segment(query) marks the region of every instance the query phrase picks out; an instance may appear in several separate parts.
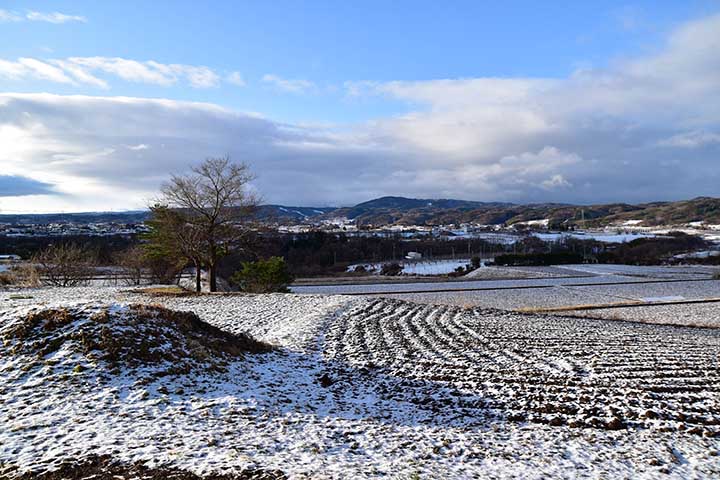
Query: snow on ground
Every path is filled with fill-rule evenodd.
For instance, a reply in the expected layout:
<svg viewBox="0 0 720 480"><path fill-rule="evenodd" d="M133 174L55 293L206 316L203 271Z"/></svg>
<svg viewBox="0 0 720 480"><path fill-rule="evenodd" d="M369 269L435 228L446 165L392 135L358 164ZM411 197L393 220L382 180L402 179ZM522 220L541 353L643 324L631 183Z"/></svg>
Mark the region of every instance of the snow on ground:
<svg viewBox="0 0 720 480"><path fill-rule="evenodd" d="M539 226L546 227L549 225L549 219L537 219L535 220L517 222L513 225L515 225Z"/></svg>
<svg viewBox="0 0 720 480"><path fill-rule="evenodd" d="M595 282L587 282L588 278L574 279L570 278L552 282L532 282L537 288L526 288L508 289L504 281L497 289L481 290L451 290L438 292L426 291L415 293L379 293L375 295L384 297L407 300L415 302L470 307L476 306L506 309L519 309L552 308L585 305L596 305L635 302L659 302L716 299L720 298L720 281L715 280L671 281L658 281L651 279L650 284L638 279L627 284L601 284L594 278ZM600 278L617 280L617 277L596 277Z"/></svg>
<svg viewBox="0 0 720 480"><path fill-rule="evenodd" d="M703 250L701 251L697 251L684 254L679 254L672 257L678 259L685 259L689 258L698 259L704 259L717 256L720 256L720 250Z"/></svg>
<svg viewBox="0 0 720 480"><path fill-rule="evenodd" d="M411 262L406 262L403 266L403 274L416 275L441 275L453 272L459 268L464 268L471 263L469 259L461 259L457 260L445 260L433 261Z"/></svg>
<svg viewBox="0 0 720 480"><path fill-rule="evenodd" d="M642 277L662 279L665 278L683 279L712 277L714 273L720 272L720 268L714 266L692 265L664 266L644 266L613 264L574 264L572 265L563 265L562 268L595 275L622 275L636 277Z"/></svg>
<svg viewBox="0 0 720 480"><path fill-rule="evenodd" d="M409 275L446 275L453 272L458 268L464 268L471 263L470 259L445 259L441 260L403 261L398 261L402 268L402 274ZM347 272L353 272L359 266L364 267L367 271L379 274L384 264L395 263L390 260L385 262L357 264L351 265L347 268Z"/></svg>
<svg viewBox="0 0 720 480"><path fill-rule="evenodd" d="M47 358L25 371L16 364L18 357L0 343L0 466L41 470L55 467L64 459L106 454L127 462L142 461L154 466L165 463L198 473L237 472L248 467L282 470L292 478L657 478L706 478L720 475L720 450L719 331L547 316L530 316L494 310L420 305L396 300L300 295L250 295L151 298L110 288L0 292L0 328L34 307L72 303L78 308L88 305L146 303L195 312L200 318L228 332L248 331L259 339L275 343L279 350L229 362L226 371L198 371L151 380L128 369L115 373L99 364L78 372L68 369L71 363L46 364Z"/></svg>
<svg viewBox="0 0 720 480"><path fill-rule="evenodd" d="M624 308L612 308L596 310L576 311L567 311L569 315L603 319L633 321L646 323L720 328L720 303L714 303L663 305L652 305Z"/></svg>
<svg viewBox="0 0 720 480"><path fill-rule="evenodd" d="M476 307L506 309L547 308L593 304L600 304L617 303L619 299L606 295L593 293L592 289L579 289L563 287L550 287L546 288L507 290L451 291L395 294L389 293L376 294L376 297L391 298L427 304L446 305L465 307Z"/></svg>
<svg viewBox="0 0 720 480"><path fill-rule="evenodd" d="M644 282L643 278L609 274L604 276L593 276L578 278L557 278L549 277L545 278L515 279L477 280L442 282L415 282L411 283L393 282L395 283L322 285L291 286L292 293L313 294L354 294L393 293L409 291L434 291L480 289L502 289L553 286L561 286L566 284L587 283L636 282Z"/></svg>
<svg viewBox="0 0 720 480"><path fill-rule="evenodd" d="M587 276L588 274L571 270L556 266L524 267L493 267L487 266L471 271L462 277L466 279L517 279L526 278L530 279L535 278L562 277L576 277Z"/></svg>
<svg viewBox="0 0 720 480"><path fill-rule="evenodd" d="M631 232L627 233L613 233L602 231L598 232L588 231L579 231L575 232L553 232L545 233L537 232L532 234L545 242L553 242L558 241L565 237L570 237L583 240L594 240L607 243L619 243L628 242L642 238L651 238L656 236L656 234Z"/></svg>

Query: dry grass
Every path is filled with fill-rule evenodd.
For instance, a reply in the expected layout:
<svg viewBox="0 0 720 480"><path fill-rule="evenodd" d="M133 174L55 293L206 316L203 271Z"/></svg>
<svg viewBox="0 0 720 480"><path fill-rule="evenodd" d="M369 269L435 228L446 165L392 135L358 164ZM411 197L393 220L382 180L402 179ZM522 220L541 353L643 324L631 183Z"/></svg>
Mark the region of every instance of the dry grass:
<svg viewBox="0 0 720 480"><path fill-rule="evenodd" d="M184 289L182 287L173 285L173 286L154 287L140 288L131 290L132 293L147 295L153 297L171 296L175 297L190 296L200 295L198 293Z"/></svg>
<svg viewBox="0 0 720 480"><path fill-rule="evenodd" d="M604 304L585 304L554 307L525 307L514 310L521 313L551 313L566 312L578 310L587 310L609 308L618 308L632 306L638 306L645 305L645 302L637 301L630 301L626 302L619 302Z"/></svg>
<svg viewBox="0 0 720 480"><path fill-rule="evenodd" d="M14 265L7 271L0 273L0 286L24 287L27 288L38 287L41 283L40 275L35 267L29 264L22 264L18 265Z"/></svg>

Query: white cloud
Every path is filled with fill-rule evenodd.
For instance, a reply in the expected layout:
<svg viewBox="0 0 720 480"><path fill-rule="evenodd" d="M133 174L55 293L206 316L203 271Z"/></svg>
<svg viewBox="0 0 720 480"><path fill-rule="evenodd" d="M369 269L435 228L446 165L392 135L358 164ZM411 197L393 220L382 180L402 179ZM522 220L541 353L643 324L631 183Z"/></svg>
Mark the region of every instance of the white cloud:
<svg viewBox="0 0 720 480"><path fill-rule="evenodd" d="M563 175L557 174L546 180L542 182L541 186L548 190L552 190L560 188L569 188L574 186L564 178Z"/></svg>
<svg viewBox="0 0 720 480"><path fill-rule="evenodd" d="M149 146L145 144L136 144L138 145L133 145L127 146L128 149L134 151L140 151L149 149Z"/></svg>
<svg viewBox="0 0 720 480"><path fill-rule="evenodd" d="M225 81L231 84L242 87L247 85L241 73L236 71L232 72L225 77Z"/></svg>
<svg viewBox="0 0 720 480"><path fill-rule="evenodd" d="M69 15L58 12L54 12L46 13L34 11L30 11L26 14L26 18L31 21L36 21L47 22L57 24L61 24L69 22L79 22L84 23L88 21L84 16L74 15Z"/></svg>
<svg viewBox="0 0 720 480"><path fill-rule="evenodd" d="M348 96L383 96L405 102L411 110L404 114L371 122L364 127L365 134L397 151L409 152L415 167L426 168L440 184L455 180L454 193L488 199L488 191L500 196L541 201L548 199L602 201L625 199L648 200L659 197L685 197L700 194L718 194L709 182L720 180L720 172L716 171L712 152L678 157L678 151L646 150L646 145L703 146L716 145L716 133L720 126L720 14L682 25L670 34L665 44L652 54L615 62L602 69L581 70L566 78L484 78L383 82L347 82L345 86ZM559 166L547 176L529 179L521 176L497 158L521 158L531 152L541 152L546 145L584 160ZM536 187L563 190L563 195L537 191ZM465 179L470 177L477 186L475 195ZM536 153L538 164L548 161ZM430 190L433 184L430 180L423 185Z"/></svg>
<svg viewBox="0 0 720 480"><path fill-rule="evenodd" d="M13 80L18 80L23 78L27 74L27 70L21 63L17 62L7 61L0 58L0 77Z"/></svg>
<svg viewBox="0 0 720 480"><path fill-rule="evenodd" d="M16 22L23 21L24 17L14 12L8 11L9 10L0 9L0 22Z"/></svg>
<svg viewBox="0 0 720 480"><path fill-rule="evenodd" d="M72 62L64 60L53 60L52 63L61 69L68 75L72 76L76 83L84 84L104 89L109 89L109 84L104 80L93 75L85 68Z"/></svg>
<svg viewBox="0 0 720 480"><path fill-rule="evenodd" d="M316 85L312 82L304 79L286 79L273 74L267 74L262 77L262 81L269 84L282 91L286 92L299 94L302 93L307 93L316 89Z"/></svg>
<svg viewBox="0 0 720 480"><path fill-rule="evenodd" d="M213 71L207 67L202 66L198 67L185 65L172 65L171 68L174 68L178 75L184 75L192 87L199 88L206 88L217 87L220 82L220 77Z"/></svg>
<svg viewBox="0 0 720 480"><path fill-rule="evenodd" d="M71 22L79 22L84 23L88 21L84 16L76 15L70 15L58 12L53 12L47 13L35 11L28 11L27 13L23 14L6 10L0 9L0 22L14 22L29 21L46 22L56 24L61 24Z"/></svg>
<svg viewBox="0 0 720 480"><path fill-rule="evenodd" d="M657 146L666 147L689 148L696 148L708 145L716 144L720 144L720 134L716 133L701 131L693 131L679 134L661 140L656 143Z"/></svg>
<svg viewBox="0 0 720 480"><path fill-rule="evenodd" d="M29 75L42 80L46 80L59 83L74 83L74 81L68 77L62 69L47 63L31 58L20 58L17 63L26 69Z"/></svg>
<svg viewBox="0 0 720 480"><path fill-rule="evenodd" d="M183 82L194 88L211 88L220 85L220 76L208 67L179 64L165 64L154 61L139 61L117 57L71 57L66 59L41 60L33 58L21 58L16 61L0 59L0 76L11 80L36 79L60 83L81 84L107 89L109 85L106 80L97 76L98 73L117 77L126 81L164 86L171 86Z"/></svg>
<svg viewBox="0 0 720 480"><path fill-rule="evenodd" d="M348 94L384 96L407 103L406 113L357 125L336 126L280 124L259 116L230 111L217 105L137 98L0 94L0 170L9 175L21 175L56 187L63 196L42 198L47 209L97 209L141 206L167 175L211 155L231 154L235 159L248 161L259 176L256 186L269 202L298 204L351 203L386 194L526 202L574 202L645 201L717 194L720 172L717 167L720 118L720 15L681 25L655 53L577 72L565 78L497 78L451 79L410 82L348 82ZM171 84L188 79L169 66L147 62L96 61L70 62L90 74L124 75L129 80ZM31 67L20 62L0 62L0 76L23 79ZM272 75L265 81L281 89L282 79ZM87 83L68 70L62 70L72 82ZM127 147L153 145L142 151Z"/></svg>
<svg viewBox="0 0 720 480"><path fill-rule="evenodd" d="M177 82L177 78L172 72L170 66L164 65L153 61L143 62L116 57L70 57L68 61L94 71L100 71L114 75L128 81L142 83L155 84L167 86Z"/></svg>

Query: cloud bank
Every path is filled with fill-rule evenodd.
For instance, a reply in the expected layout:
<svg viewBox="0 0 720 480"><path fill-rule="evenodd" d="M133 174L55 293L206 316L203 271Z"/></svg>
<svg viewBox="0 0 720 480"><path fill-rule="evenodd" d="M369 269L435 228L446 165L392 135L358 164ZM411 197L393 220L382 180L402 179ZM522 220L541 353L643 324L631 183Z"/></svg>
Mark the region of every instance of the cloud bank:
<svg viewBox="0 0 720 480"><path fill-rule="evenodd" d="M25 177L17 175L0 175L0 197L17 197L33 195L53 194L52 185Z"/></svg>
<svg viewBox="0 0 720 480"><path fill-rule="evenodd" d="M76 15L70 15L58 12L47 12L29 11L23 14L17 12L0 9L0 22L18 22L25 21L44 22L56 24L61 24L71 22L79 22L84 23L88 21L84 16Z"/></svg>
<svg viewBox="0 0 720 480"><path fill-rule="evenodd" d="M116 57L71 57L66 59L50 59L22 58L15 60L0 59L0 78L11 80L41 80L78 86L85 85L106 89L110 88L107 80L98 76L112 77L130 82L167 86L183 83L195 88L210 88L219 86L222 80L221 76L209 67L180 64L166 64L154 61L140 61ZM240 72L231 72L223 80L236 86L245 86Z"/></svg>
<svg viewBox="0 0 720 480"><path fill-rule="evenodd" d="M141 207L168 175L208 156L226 154L249 162L258 175L257 187L268 202L314 205L349 204L384 194L529 202L563 201L568 202L646 201L720 194L720 55L720 15L684 24L653 54L619 60L602 69L580 70L565 78L473 78L404 82L347 82L347 96L387 97L407 104L406 113L365 123L325 128L287 124L228 110L216 105L139 98L8 94L0 95L0 163L7 174L24 176L55 185L63 199L38 196L38 208L97 209ZM190 78L185 70L160 67L146 62L136 66L104 58L66 61L90 74L98 71L159 84ZM59 71L25 60L0 67L1 72L33 71L35 75L80 82L78 74L52 63ZM23 203L8 197L1 202L5 209L21 208ZM194 81L201 86L215 81L199 73ZM266 80L280 88L279 77Z"/></svg>

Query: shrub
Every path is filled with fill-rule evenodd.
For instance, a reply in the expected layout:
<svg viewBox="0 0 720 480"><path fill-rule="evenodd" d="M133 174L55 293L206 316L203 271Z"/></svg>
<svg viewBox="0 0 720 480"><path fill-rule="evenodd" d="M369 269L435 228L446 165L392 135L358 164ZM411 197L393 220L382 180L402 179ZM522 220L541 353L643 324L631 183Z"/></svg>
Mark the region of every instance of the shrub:
<svg viewBox="0 0 720 480"><path fill-rule="evenodd" d="M186 264L185 260L181 258L169 256L165 257L158 255L148 255L146 258L146 264L150 283L155 284L169 285L177 283Z"/></svg>
<svg viewBox="0 0 720 480"><path fill-rule="evenodd" d="M142 284L146 273L149 262L144 248L139 245L135 245L121 252L116 255L115 262L119 268L119 272L125 284L129 286L137 286Z"/></svg>
<svg viewBox="0 0 720 480"><path fill-rule="evenodd" d="M8 286L9 285L20 287L35 287L40 286L41 283L39 274L37 268L30 264L25 263L23 264L15 265L8 271L0 275L0 284Z"/></svg>
<svg viewBox="0 0 720 480"><path fill-rule="evenodd" d="M451 277L458 277L462 276L471 271L472 271L472 268L470 264L469 264L465 266L460 266L456 268L455 269L454 271L449 273L448 276Z"/></svg>
<svg viewBox="0 0 720 480"><path fill-rule="evenodd" d="M272 257L266 260L261 260L253 262L243 262L242 269L235 273L230 279L232 283L238 286L241 291L255 293L288 292L288 286L294 279L290 272L284 259L280 257Z"/></svg>
<svg viewBox="0 0 720 480"><path fill-rule="evenodd" d="M403 268L400 264L396 262L391 262L393 263L388 263L383 265L380 272L381 275L392 276L396 276L401 274Z"/></svg>
<svg viewBox="0 0 720 480"><path fill-rule="evenodd" d="M477 256L473 256L471 259L471 264L473 269L477 269L481 267L482 261L481 257Z"/></svg>
<svg viewBox="0 0 720 480"><path fill-rule="evenodd" d="M0 272L0 286L5 286L12 285L13 283L13 279L11 274L6 272Z"/></svg>
<svg viewBox="0 0 720 480"><path fill-rule="evenodd" d="M71 243L61 243L52 245L36 254L32 259L32 263L37 265L38 273L43 284L61 287L74 287L88 284L94 273L97 255L83 246Z"/></svg>

